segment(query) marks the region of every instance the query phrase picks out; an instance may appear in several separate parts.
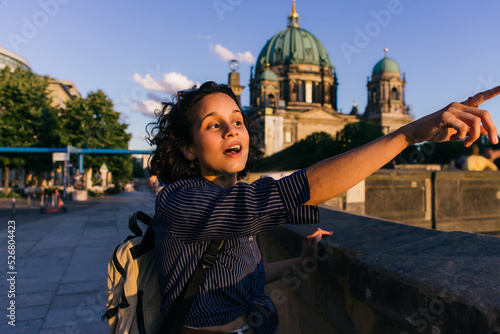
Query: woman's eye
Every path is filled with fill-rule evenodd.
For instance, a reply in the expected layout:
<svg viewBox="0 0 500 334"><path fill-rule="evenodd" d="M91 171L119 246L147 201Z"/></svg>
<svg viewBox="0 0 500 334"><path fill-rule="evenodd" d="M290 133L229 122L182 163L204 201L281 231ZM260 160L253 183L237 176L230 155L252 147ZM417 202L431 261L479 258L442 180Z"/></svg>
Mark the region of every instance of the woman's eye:
<svg viewBox="0 0 500 334"><path fill-rule="evenodd" d="M210 129L214 128L218 128L221 126L217 123L213 123L215 124L211 124L207 127Z"/></svg>

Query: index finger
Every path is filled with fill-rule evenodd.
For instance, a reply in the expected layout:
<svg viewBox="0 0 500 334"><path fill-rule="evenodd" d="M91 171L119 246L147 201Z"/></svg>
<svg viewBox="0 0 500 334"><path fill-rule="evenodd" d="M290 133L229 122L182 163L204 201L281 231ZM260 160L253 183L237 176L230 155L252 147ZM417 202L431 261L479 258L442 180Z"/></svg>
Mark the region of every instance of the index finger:
<svg viewBox="0 0 500 334"><path fill-rule="evenodd" d="M486 101L500 94L500 86L497 86L497 87L478 93L473 96L469 97L466 101L462 102L462 104L472 107L476 108L481 104Z"/></svg>

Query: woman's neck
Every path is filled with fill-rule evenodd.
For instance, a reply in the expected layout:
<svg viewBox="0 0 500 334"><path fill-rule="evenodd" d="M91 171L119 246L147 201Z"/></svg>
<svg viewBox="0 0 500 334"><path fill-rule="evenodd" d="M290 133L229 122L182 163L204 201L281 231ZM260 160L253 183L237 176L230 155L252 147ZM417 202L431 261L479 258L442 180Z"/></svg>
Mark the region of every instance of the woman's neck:
<svg viewBox="0 0 500 334"><path fill-rule="evenodd" d="M228 188L236 184L237 180L237 173L233 173L235 174L212 175L204 175L203 177L209 181L219 186L224 188Z"/></svg>

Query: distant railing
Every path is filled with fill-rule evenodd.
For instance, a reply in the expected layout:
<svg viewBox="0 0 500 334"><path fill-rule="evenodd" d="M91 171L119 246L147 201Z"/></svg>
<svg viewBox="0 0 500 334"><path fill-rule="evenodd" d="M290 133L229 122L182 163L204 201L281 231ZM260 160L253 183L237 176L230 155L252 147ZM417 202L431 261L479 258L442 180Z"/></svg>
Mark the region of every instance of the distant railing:
<svg viewBox="0 0 500 334"><path fill-rule="evenodd" d="M64 197L66 196L66 188L68 185L69 174L66 169L71 166L69 163L69 158L70 154L78 154L78 170L80 174L84 174L84 154L101 154L105 155L128 154L150 154L153 152L149 150L110 149L82 148L77 148L72 146L68 146L64 148L30 147L0 147L0 153L15 153L23 154L29 153L43 154L52 153L54 158L55 153L62 154L63 157L52 161L64 161L63 167Z"/></svg>
<svg viewBox="0 0 500 334"><path fill-rule="evenodd" d="M140 150L118 149L106 149L84 148L78 148L71 146L64 148L57 148L35 147L0 147L0 153L67 153L68 155L66 159L69 160L69 154L79 154L79 172L83 173L84 154L104 154L108 155L123 154L150 154L153 152L150 150Z"/></svg>
<svg viewBox="0 0 500 334"><path fill-rule="evenodd" d="M105 149L83 148L76 148L71 146L68 148L54 148L32 147L0 147L0 153L49 153L66 152L78 154L151 154L151 150L139 150L117 149Z"/></svg>

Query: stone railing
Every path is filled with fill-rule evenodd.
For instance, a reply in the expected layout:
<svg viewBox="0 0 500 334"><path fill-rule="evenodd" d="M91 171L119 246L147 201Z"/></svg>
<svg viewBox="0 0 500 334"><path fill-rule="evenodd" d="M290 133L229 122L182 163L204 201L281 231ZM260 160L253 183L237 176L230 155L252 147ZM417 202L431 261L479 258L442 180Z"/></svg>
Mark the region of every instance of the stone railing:
<svg viewBox="0 0 500 334"><path fill-rule="evenodd" d="M427 171L423 170L380 170L346 192L326 202L329 207L355 213L403 223L416 226L444 231L463 231L479 233L495 233L500 235L500 172ZM279 178L291 172L271 173L267 175ZM260 174L252 174L253 179L258 178Z"/></svg>
<svg viewBox="0 0 500 334"><path fill-rule="evenodd" d="M266 286L266 292L274 301L280 317L279 333L357 333L361 334L454 333L473 334L500 333L500 238L461 232L442 232L356 215L323 207L320 209L321 223L317 226L334 232L333 236L322 239L316 255L307 259L299 266L293 267L279 280ZM303 235L315 226L307 225L286 225L259 236L259 243L265 262L275 262L300 255Z"/></svg>
<svg viewBox="0 0 500 334"><path fill-rule="evenodd" d="M380 170L365 180L365 214L371 216L444 231L456 231L483 232L500 231L500 172L467 172L455 171L451 172L443 171L406 171Z"/></svg>

